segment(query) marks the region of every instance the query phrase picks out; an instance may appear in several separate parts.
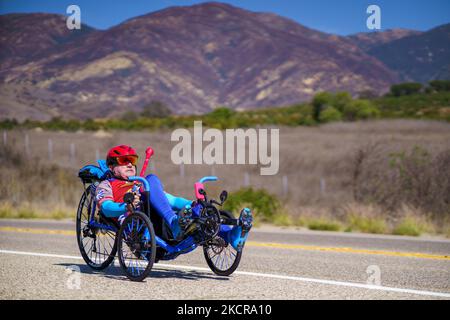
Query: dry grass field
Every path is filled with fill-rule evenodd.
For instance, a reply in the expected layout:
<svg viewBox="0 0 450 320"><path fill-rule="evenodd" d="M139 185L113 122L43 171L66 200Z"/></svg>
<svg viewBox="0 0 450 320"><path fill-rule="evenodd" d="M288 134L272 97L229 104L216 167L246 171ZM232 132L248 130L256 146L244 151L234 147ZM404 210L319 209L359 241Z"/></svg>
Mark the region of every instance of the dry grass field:
<svg viewBox="0 0 450 320"><path fill-rule="evenodd" d="M420 229L417 233L432 232L448 233L450 200L450 124L443 122L403 120L382 120L367 122L335 123L314 127L280 127L280 169L278 175L261 177L259 167L255 165L185 165L181 168L171 162L170 153L176 142L170 142L171 131L147 132L58 132L35 129L27 131L15 130L3 132L3 149L8 154L1 154L0 168L3 181L0 192L1 215L25 217L44 216L56 218L74 216L77 203L83 189L77 178L78 169L84 165L95 162L97 157L103 158L110 147L119 144L129 144L137 148L143 158L145 147L150 145L156 151L148 170L160 177L167 191L174 194L193 198L193 182L206 175L217 175L221 181L209 185L210 192L216 195L223 189L234 191L249 185L257 189L262 188L277 196L285 206L276 223L285 224L305 225L312 229L319 229L408 234L402 230L412 226Z"/></svg>

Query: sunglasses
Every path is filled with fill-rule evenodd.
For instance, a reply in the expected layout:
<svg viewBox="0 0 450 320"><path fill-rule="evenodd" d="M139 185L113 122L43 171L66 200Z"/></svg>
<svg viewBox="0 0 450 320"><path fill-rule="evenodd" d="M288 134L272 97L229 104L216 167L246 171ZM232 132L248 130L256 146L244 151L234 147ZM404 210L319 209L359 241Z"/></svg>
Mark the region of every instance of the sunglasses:
<svg viewBox="0 0 450 320"><path fill-rule="evenodd" d="M123 165L127 165L130 163L135 166L137 165L138 160L138 156L121 156L115 158L117 164L121 166Z"/></svg>

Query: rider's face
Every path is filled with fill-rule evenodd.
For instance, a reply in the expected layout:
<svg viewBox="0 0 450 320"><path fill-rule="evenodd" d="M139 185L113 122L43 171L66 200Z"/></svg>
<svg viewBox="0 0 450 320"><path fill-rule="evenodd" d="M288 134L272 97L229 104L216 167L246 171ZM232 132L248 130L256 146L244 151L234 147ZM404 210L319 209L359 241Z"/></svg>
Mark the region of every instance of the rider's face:
<svg viewBox="0 0 450 320"><path fill-rule="evenodd" d="M114 175L123 179L126 179L131 176L135 176L136 174L136 167L134 166L130 163L128 163L128 164L120 166L119 165L115 166L112 170Z"/></svg>

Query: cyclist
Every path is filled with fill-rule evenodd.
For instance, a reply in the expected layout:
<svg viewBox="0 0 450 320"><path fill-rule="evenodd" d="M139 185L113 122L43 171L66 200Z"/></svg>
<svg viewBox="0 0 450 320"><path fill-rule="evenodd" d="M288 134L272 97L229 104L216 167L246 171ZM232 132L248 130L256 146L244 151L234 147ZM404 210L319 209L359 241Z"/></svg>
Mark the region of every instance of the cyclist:
<svg viewBox="0 0 450 320"><path fill-rule="evenodd" d="M113 177L103 181L99 185L96 190L96 198L99 208L104 216L111 218L117 218L121 224L131 210L123 200L125 193L133 192L135 196L133 203L134 207L138 207L140 200L140 195L137 181L128 181L128 177L137 175L137 168L138 156L136 152L132 147L125 145L120 145L112 148L108 152L106 161ZM182 212L185 207L192 204L192 201L179 197L174 196L164 191L162 183L156 175L150 173L146 178L150 186L150 204L157 214L162 217L170 228L175 239L180 239L183 235L183 229L180 225L181 217L178 216L178 212ZM221 230L221 235L236 248L244 243L248 234L248 230L242 230L242 227L232 227L224 226Z"/></svg>

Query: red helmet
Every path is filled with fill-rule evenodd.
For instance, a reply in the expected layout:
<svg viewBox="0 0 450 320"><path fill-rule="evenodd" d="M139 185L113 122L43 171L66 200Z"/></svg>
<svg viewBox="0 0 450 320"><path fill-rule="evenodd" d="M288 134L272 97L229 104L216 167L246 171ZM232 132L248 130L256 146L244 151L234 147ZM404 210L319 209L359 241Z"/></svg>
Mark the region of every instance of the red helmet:
<svg viewBox="0 0 450 320"><path fill-rule="evenodd" d="M132 147L125 145L120 145L114 147L110 149L107 155L106 161L108 166L110 165L114 165L121 164L120 160L125 159L132 163L134 165L136 165L138 157L137 153L136 152Z"/></svg>

